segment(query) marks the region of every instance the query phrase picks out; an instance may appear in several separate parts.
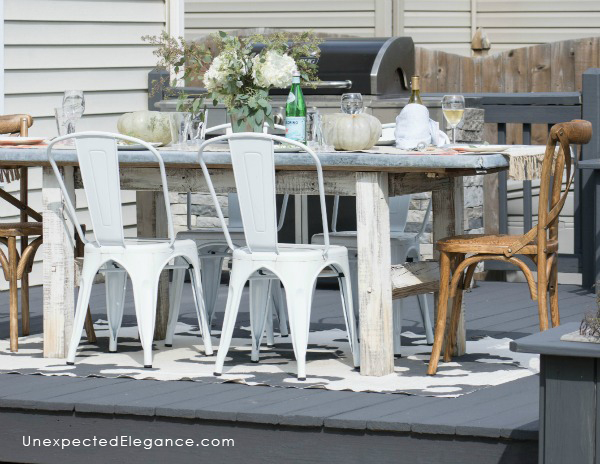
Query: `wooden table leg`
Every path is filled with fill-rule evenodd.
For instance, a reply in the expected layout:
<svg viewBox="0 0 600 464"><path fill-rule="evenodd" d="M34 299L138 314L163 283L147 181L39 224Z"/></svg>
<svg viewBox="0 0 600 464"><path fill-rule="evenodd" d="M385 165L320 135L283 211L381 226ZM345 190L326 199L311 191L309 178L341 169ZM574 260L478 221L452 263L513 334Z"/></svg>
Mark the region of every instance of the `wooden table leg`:
<svg viewBox="0 0 600 464"><path fill-rule="evenodd" d="M66 357L69 342L71 337L74 312L74 249L73 228L69 221L65 221L63 214L64 209L62 194L51 168L43 167L43 185L42 190L44 250L43 257L43 313L44 357L62 358ZM70 196L74 200L73 175L73 167L63 167L65 184L70 190Z"/></svg>
<svg viewBox="0 0 600 464"><path fill-rule="evenodd" d="M436 241L449 236L458 235L462 234L464 230L464 202L463 177L452 177L448 189L435 190L432 194L434 259L439 259L439 253L435 248ZM456 345L454 355L461 355L465 353L466 347L466 335L464 319L464 304L463 306L458 325ZM447 312L447 318L446 327L450 327L451 310ZM437 317L438 297L438 293L434 293L435 301L436 315ZM452 308L452 300L448 302L448 307Z"/></svg>
<svg viewBox="0 0 600 464"><path fill-rule="evenodd" d="M356 176L357 229L359 298L360 314L361 375L383 376L392 373L394 368L391 279L390 234L388 196L388 174L380 172L358 172Z"/></svg>
<svg viewBox="0 0 600 464"><path fill-rule="evenodd" d="M139 237L157 237L164 238L168 236L167 228L166 211L163 194L162 192L144 191L137 191L136 196L137 232ZM166 332L169 312L169 276L168 271L163 271L160 278L157 305L157 311L154 338L156 340L164 340L166 336Z"/></svg>

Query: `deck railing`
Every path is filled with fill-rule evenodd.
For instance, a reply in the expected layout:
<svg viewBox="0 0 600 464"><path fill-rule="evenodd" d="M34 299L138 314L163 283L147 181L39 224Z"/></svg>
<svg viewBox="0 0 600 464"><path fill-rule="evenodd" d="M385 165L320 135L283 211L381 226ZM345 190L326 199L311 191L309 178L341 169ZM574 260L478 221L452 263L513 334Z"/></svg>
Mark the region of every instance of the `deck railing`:
<svg viewBox="0 0 600 464"><path fill-rule="evenodd" d="M481 94L482 105L485 110L485 122L497 125L497 140L499 144L507 144L508 124L522 126L515 131L522 134L521 143L529 146L532 142L533 125L547 125L547 132L553 124L582 118L582 94L578 92L551 93ZM507 172L500 172L497 178L497 186L492 182L486 182L484 196L488 203L484 205L486 232L505 234L509 233L509 192ZM582 251L580 207L580 175L578 171L573 188L574 216L574 234L573 253L561 255L559 260L560 272L580 273ZM530 230L534 224L534 216L538 216L533 206L532 180L522 181L523 232ZM500 262L488 262L485 270L506 270L510 268ZM542 138L535 143L545 142Z"/></svg>

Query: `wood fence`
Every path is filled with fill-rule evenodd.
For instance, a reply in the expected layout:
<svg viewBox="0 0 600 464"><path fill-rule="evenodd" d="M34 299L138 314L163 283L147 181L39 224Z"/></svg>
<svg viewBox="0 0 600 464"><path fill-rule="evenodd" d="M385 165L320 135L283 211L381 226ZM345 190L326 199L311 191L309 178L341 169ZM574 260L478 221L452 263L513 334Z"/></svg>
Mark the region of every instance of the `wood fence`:
<svg viewBox="0 0 600 464"><path fill-rule="evenodd" d="M525 92L559 92L582 91L582 74L587 68L600 67L600 37L588 38L541 44L483 56L467 57L434 50L416 47L416 68L421 77L422 93L482 93L497 92L502 93ZM522 130L520 126L508 124L506 138L506 143L522 143ZM548 126L535 124L532 127L532 143L545 143ZM486 140L491 142L497 138L495 127L486 127Z"/></svg>

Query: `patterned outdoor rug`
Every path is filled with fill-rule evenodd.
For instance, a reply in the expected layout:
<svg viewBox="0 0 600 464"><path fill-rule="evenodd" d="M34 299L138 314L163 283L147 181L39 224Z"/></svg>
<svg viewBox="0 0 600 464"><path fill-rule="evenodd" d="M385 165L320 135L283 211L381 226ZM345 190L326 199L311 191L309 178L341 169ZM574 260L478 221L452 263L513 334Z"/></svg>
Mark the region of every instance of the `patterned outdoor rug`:
<svg viewBox="0 0 600 464"><path fill-rule="evenodd" d="M274 348L263 347L259 364L250 362L249 328L236 329L222 377L212 376L215 356L207 357L203 355L202 340L196 327L180 322L172 348L166 348L162 342L155 343L153 369L142 368L142 353L135 326L121 328L118 353L108 353L107 322L100 320L95 324L99 344L89 344L82 340L75 366L67 366L63 360L42 358L42 337L38 335L20 338L18 353L10 353L8 340L0 340L0 372L10 373L75 376L80 377L128 377L136 379L175 380L190 380L209 383L235 382L251 385L264 385L276 387L317 388L363 392L401 393L424 396L455 397L539 373L539 361L537 355L514 353L509 350L510 338L496 339L487 337L467 342L467 354L450 363L440 363L437 375L432 377L425 375L431 347L426 345L424 337L410 332L404 332L402 357L395 360L395 373L384 377L363 377L353 368L349 348L344 331L336 329L311 332L307 357L307 381L300 382L295 378L296 367L290 337L276 337ZM216 350L218 343L218 332L214 331L213 340Z"/></svg>

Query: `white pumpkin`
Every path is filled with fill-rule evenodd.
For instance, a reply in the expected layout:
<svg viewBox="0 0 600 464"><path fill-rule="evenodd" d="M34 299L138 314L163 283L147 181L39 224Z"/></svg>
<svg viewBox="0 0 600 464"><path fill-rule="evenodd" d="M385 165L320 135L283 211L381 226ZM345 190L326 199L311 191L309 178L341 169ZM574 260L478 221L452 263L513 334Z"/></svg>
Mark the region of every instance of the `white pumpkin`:
<svg viewBox="0 0 600 464"><path fill-rule="evenodd" d="M333 146L338 150L362 150L372 148L381 136L382 128L380 121L375 117L366 113L354 114L337 113L323 115L323 130L326 143Z"/></svg>
<svg viewBox="0 0 600 464"><path fill-rule="evenodd" d="M135 137L150 143L161 143L165 145L171 142L171 135L169 119L169 113L164 113L156 111L138 111L130 113L126 113L119 117L117 124L117 128L120 134Z"/></svg>

